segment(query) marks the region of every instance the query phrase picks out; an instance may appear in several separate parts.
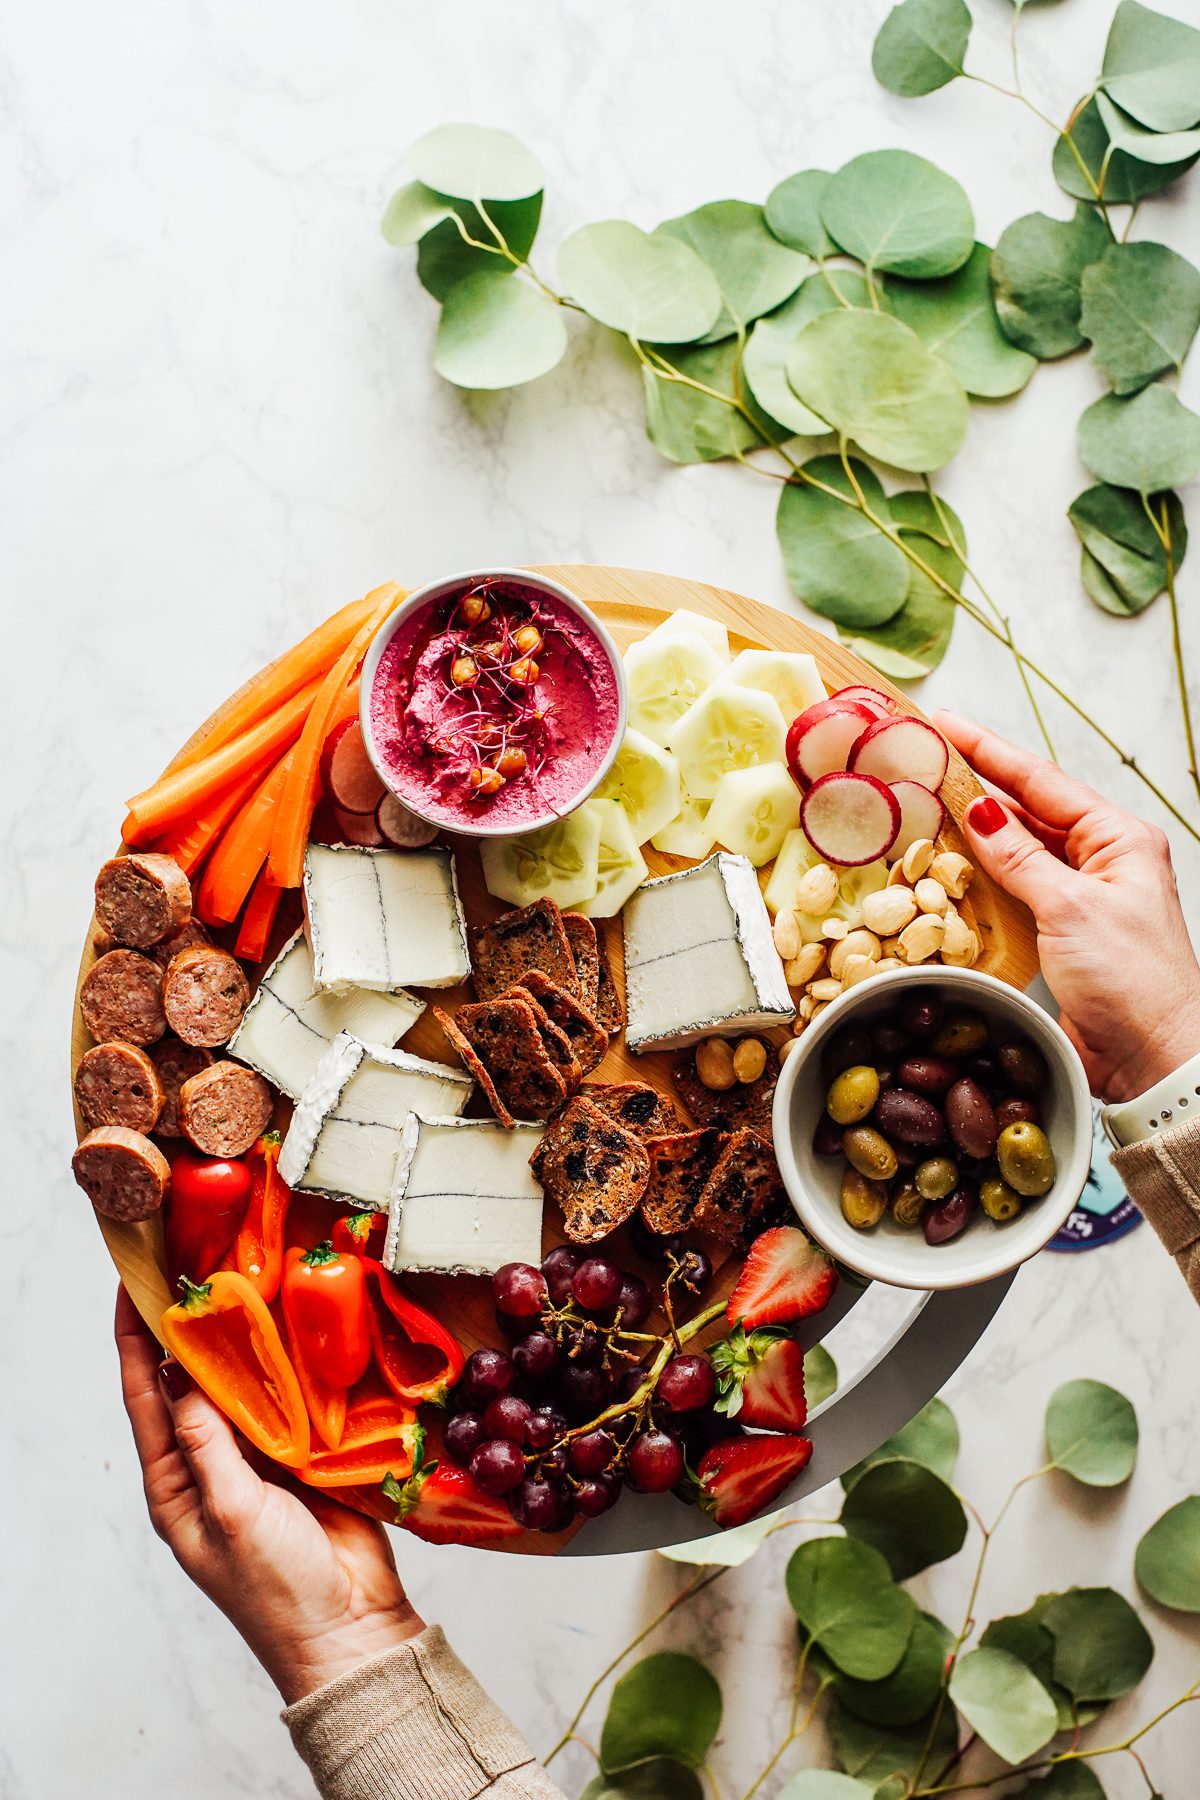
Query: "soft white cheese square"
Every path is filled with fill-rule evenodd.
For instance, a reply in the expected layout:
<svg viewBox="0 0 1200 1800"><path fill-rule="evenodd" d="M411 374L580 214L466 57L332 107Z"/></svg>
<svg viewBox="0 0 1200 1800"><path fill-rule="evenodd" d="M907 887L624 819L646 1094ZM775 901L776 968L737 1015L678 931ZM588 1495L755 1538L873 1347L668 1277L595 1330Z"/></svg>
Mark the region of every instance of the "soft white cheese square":
<svg viewBox="0 0 1200 1800"><path fill-rule="evenodd" d="M391 1270L489 1274L511 1261L540 1263L543 1193L528 1164L543 1132L540 1126L520 1124L508 1131L494 1122L412 1115L406 1122L391 1195L383 1261Z"/></svg>
<svg viewBox="0 0 1200 1800"><path fill-rule="evenodd" d="M782 963L773 943L769 916L752 866L745 857L719 852L693 868L645 882L626 904L623 915L628 1049L637 1052L686 1046L710 1035L731 1034L788 1023L795 1014Z"/></svg>
<svg viewBox="0 0 1200 1800"><path fill-rule="evenodd" d="M344 1031L363 1041L389 1048L401 1039L425 1009L424 1003L402 989L393 993L354 988L338 993L315 991L312 956L303 931L298 929L266 972L228 1048L229 1054L261 1073L289 1098L299 1099L327 1048Z"/></svg>
<svg viewBox="0 0 1200 1800"><path fill-rule="evenodd" d="M459 1071L398 1051L369 1046L344 1032L330 1045L298 1101L280 1153L279 1173L290 1188L317 1192L380 1211L387 1208L406 1118L417 1108L445 1116L455 1116L463 1111L474 1083Z"/></svg>
<svg viewBox="0 0 1200 1800"><path fill-rule="evenodd" d="M312 954L315 987L326 992L356 987L393 993L404 986L441 987L464 981L470 969L465 923L457 886L455 860L449 851L436 847L407 851L310 844L306 853L303 889L306 931Z"/></svg>

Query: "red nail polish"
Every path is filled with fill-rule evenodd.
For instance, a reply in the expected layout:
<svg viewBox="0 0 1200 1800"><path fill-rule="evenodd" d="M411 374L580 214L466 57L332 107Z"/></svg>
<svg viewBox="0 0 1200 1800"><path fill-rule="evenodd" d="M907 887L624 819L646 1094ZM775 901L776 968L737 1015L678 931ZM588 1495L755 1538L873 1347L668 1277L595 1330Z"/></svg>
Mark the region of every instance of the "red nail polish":
<svg viewBox="0 0 1200 1800"><path fill-rule="evenodd" d="M158 1372L160 1380L168 1396L172 1401L177 1402L193 1389L194 1385L193 1379L185 1368L173 1358L168 1356L161 1364Z"/></svg>
<svg viewBox="0 0 1200 1800"><path fill-rule="evenodd" d="M994 798L985 797L974 800L968 808L965 816L967 824L980 836L989 837L1004 827L1008 822L1008 818L1002 807Z"/></svg>

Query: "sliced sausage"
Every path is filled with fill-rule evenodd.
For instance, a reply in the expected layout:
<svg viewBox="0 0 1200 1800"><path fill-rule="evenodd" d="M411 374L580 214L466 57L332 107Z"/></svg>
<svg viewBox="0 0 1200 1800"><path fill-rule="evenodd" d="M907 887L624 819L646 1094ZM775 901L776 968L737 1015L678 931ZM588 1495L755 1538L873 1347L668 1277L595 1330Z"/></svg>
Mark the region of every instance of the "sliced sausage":
<svg viewBox="0 0 1200 1800"><path fill-rule="evenodd" d="M178 1119L182 1133L200 1152L217 1157L239 1156L251 1147L271 1123L274 1096L262 1075L229 1060L220 1060L184 1082L179 1092Z"/></svg>
<svg viewBox="0 0 1200 1800"><path fill-rule="evenodd" d="M116 1220L135 1221L149 1218L160 1209L170 1181L170 1164L157 1146L139 1132L115 1124L94 1129L79 1144L71 1161L75 1178L98 1211Z"/></svg>
<svg viewBox="0 0 1200 1800"><path fill-rule="evenodd" d="M155 1046L153 1060L164 1092L164 1102L155 1127L157 1136L178 1137L182 1135L178 1120L178 1096L183 1083L212 1064L213 1059L210 1051L202 1047L186 1045L170 1036Z"/></svg>
<svg viewBox="0 0 1200 1800"><path fill-rule="evenodd" d="M193 918L184 926L160 942L146 948L144 954L156 962L161 969L165 970L173 957L183 950L194 946L211 944L210 934L201 922Z"/></svg>
<svg viewBox="0 0 1200 1800"><path fill-rule="evenodd" d="M87 1029L99 1044L116 1039L142 1047L162 1037L166 1027L161 992L163 973L150 958L123 947L104 954L89 971L80 989L80 1010Z"/></svg>
<svg viewBox="0 0 1200 1800"><path fill-rule="evenodd" d="M132 1044L116 1041L94 1046L81 1058L75 1075L74 1092L81 1112L89 1127L117 1125L148 1134L156 1125L164 1104L164 1089L155 1065L143 1049Z"/></svg>
<svg viewBox="0 0 1200 1800"><path fill-rule="evenodd" d="M160 941L189 922L192 908L191 888L187 876L171 856L152 852L134 853L108 860L101 869L95 882L95 909L98 922L120 945L140 949Z"/></svg>
<svg viewBox="0 0 1200 1800"><path fill-rule="evenodd" d="M208 1047L225 1044L238 1026L249 1003L250 989L244 972L234 955L214 945L194 945L179 952L170 962L162 979L163 1005L167 1022L184 1043Z"/></svg>

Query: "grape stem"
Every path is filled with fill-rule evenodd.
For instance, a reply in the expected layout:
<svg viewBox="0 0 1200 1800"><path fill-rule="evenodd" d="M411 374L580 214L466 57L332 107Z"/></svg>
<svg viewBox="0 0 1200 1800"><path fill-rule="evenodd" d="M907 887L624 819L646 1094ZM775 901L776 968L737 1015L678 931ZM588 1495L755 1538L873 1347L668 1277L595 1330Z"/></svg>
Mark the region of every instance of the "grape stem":
<svg viewBox="0 0 1200 1800"><path fill-rule="evenodd" d="M628 1400L614 1403L602 1411L592 1421L571 1428L556 1441L561 1445L632 1412L644 1411L652 1398L658 1379L666 1365L676 1353L677 1347L689 1341L726 1311L726 1302L722 1300L709 1307L659 1340L660 1347L642 1383Z"/></svg>

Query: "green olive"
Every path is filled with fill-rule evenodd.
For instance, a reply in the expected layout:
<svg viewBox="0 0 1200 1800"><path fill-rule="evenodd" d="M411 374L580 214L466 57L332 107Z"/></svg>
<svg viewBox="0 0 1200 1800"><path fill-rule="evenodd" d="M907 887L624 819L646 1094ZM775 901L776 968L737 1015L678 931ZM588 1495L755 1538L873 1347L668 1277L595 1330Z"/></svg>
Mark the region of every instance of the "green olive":
<svg viewBox="0 0 1200 1800"><path fill-rule="evenodd" d="M911 1229L917 1226L928 1203L911 1178L905 1178L894 1186L890 1202L890 1210L893 1221L902 1228Z"/></svg>
<svg viewBox="0 0 1200 1800"><path fill-rule="evenodd" d="M841 1188L841 1206L844 1217L856 1229L869 1229L878 1223L887 1205L887 1190L884 1183L868 1179L852 1166L844 1170Z"/></svg>
<svg viewBox="0 0 1200 1800"><path fill-rule="evenodd" d="M1043 1196L1053 1184L1056 1173L1055 1159L1048 1139L1041 1127L1028 1121L1017 1121L1004 1128L997 1141L996 1158L1003 1181L1022 1196L1036 1198Z"/></svg>
<svg viewBox="0 0 1200 1800"><path fill-rule="evenodd" d="M896 1152L886 1138L872 1127L860 1124L848 1128L843 1134L842 1145L844 1154L854 1170L871 1181L888 1181L895 1175L899 1166Z"/></svg>
<svg viewBox="0 0 1200 1800"><path fill-rule="evenodd" d="M988 1027L979 1013L963 1011L950 1014L931 1040L931 1047L939 1056L960 1057L976 1054L988 1041Z"/></svg>
<svg viewBox="0 0 1200 1800"><path fill-rule="evenodd" d="M953 1192L958 1183L958 1168L952 1159L945 1156L937 1156L926 1159L917 1166L914 1176L915 1184L921 1196L928 1201L940 1201Z"/></svg>
<svg viewBox="0 0 1200 1800"><path fill-rule="evenodd" d="M1022 1207L1022 1199L1020 1194L999 1177L989 1177L982 1182L980 1188L980 1203L985 1213L996 1222L1007 1222L1018 1215Z"/></svg>
<svg viewBox="0 0 1200 1800"><path fill-rule="evenodd" d="M880 1080L877 1071L869 1065L857 1064L843 1071L834 1079L827 1093L826 1107L831 1117L839 1124L845 1126L857 1124L872 1111L880 1091Z"/></svg>

